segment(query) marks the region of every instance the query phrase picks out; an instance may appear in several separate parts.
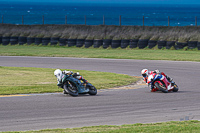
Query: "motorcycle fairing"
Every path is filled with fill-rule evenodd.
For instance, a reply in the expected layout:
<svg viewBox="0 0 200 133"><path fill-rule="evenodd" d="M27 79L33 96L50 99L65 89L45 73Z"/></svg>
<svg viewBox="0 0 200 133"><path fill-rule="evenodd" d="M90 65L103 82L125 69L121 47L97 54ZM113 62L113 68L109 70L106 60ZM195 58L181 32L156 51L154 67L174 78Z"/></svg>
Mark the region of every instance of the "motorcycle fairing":
<svg viewBox="0 0 200 133"><path fill-rule="evenodd" d="M85 89L84 85L82 84L80 80L77 79L70 75L64 75L62 78L63 83L67 82L68 81L73 82L76 86L78 89L78 93L85 93L89 92L89 89Z"/></svg>
<svg viewBox="0 0 200 133"><path fill-rule="evenodd" d="M162 81L165 77L163 75L154 73L155 74L150 75L148 78L148 82L146 83L150 84L151 82L151 85L154 85L156 81L163 85L163 83L159 81Z"/></svg>

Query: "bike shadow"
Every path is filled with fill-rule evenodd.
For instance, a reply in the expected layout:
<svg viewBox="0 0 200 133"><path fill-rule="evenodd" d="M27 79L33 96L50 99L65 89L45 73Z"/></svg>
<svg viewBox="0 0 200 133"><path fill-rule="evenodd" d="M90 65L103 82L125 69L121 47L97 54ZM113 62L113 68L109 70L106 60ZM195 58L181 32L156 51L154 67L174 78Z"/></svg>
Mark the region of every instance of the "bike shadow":
<svg viewBox="0 0 200 133"><path fill-rule="evenodd" d="M180 91L176 92L168 92L163 94L169 94L167 93L172 94L176 94L189 93L194 93L194 91ZM155 92L147 92L150 93L164 93L161 91L157 91Z"/></svg>
<svg viewBox="0 0 200 133"><path fill-rule="evenodd" d="M84 94L80 94L77 96L72 96L68 94L60 94L59 97L75 97L73 98L82 97L96 97L103 96L100 94L94 95Z"/></svg>

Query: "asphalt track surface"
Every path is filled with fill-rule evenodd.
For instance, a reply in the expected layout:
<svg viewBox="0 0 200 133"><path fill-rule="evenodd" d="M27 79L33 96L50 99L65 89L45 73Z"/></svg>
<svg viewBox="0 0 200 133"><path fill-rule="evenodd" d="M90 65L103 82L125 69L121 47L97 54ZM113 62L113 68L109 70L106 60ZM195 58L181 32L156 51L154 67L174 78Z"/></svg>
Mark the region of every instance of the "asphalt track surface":
<svg viewBox="0 0 200 133"><path fill-rule="evenodd" d="M153 93L149 91L148 87L143 85L137 89L112 89L100 90L96 96L82 95L78 97L73 97L59 93L55 94L41 94L27 95L4 97L0 97L0 131L13 131L36 130L42 129L67 128L101 125L116 125L140 123L150 123L170 121L195 120L200 120L200 82L199 78L200 74L200 62L164 61L155 61L112 59L95 59L73 58L45 57L22 57L0 56L0 66L31 67L51 68L72 69L110 72L132 75L133 76L140 76L140 72L142 68L147 68L151 70L159 69L174 79L175 82L179 85L180 91L175 93L165 93L157 92ZM52 79L54 77L52 71Z"/></svg>

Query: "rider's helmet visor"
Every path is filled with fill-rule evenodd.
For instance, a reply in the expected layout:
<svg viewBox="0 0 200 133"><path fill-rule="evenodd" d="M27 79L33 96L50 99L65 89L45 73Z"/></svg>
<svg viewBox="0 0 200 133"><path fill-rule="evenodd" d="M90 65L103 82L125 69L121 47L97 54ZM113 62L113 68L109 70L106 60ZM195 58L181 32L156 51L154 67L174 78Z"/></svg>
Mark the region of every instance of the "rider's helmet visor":
<svg viewBox="0 0 200 133"><path fill-rule="evenodd" d="M142 74L143 77L145 78L147 75L146 74Z"/></svg>

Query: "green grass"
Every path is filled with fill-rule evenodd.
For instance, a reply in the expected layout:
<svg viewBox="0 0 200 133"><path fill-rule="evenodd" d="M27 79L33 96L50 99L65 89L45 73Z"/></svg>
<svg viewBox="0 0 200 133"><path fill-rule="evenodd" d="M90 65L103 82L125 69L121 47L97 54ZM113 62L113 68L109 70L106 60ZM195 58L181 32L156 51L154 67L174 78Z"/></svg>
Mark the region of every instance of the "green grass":
<svg viewBox="0 0 200 133"><path fill-rule="evenodd" d="M16 132L13 133L199 133L200 131L200 122L198 121L178 121L180 122L170 121L172 122L168 122L149 124L139 124L141 123L131 125L113 126L106 125L104 126L97 126L87 127L67 129L47 129L38 131L34 131Z"/></svg>
<svg viewBox="0 0 200 133"><path fill-rule="evenodd" d="M56 56L63 57L72 57L95 58L108 58L123 59L162 60L192 61L200 61L200 55L198 50L168 50L130 49L110 49L112 48L104 49L100 48L96 49L92 48L84 48L49 46L21 46L17 45L11 46L4 46L0 45L0 55L31 56L48 56L52 57ZM0 75L1 79L0 88L0 95L10 94L31 93L58 92L62 92L62 89L58 89L56 85L57 84L56 79L53 74L54 69L40 68L29 68L7 67L0 67ZM16 132L15 133L55 133L61 133L65 132L70 133L78 132L85 133L95 132L102 133L142 133L152 133L156 132L165 133L196 133L200 132L200 121L182 121L180 122L172 122L149 124L139 124L116 126L98 126L77 128L67 129L47 129L38 131L34 131ZM95 85L97 89L108 88L123 85L135 82L137 79L133 77L126 75L110 73L78 70L71 70L75 72L79 71L88 81Z"/></svg>
<svg viewBox="0 0 200 133"><path fill-rule="evenodd" d="M162 60L192 61L200 61L200 55L198 50L166 50L134 49L110 49L112 48L104 49L100 48L96 49L92 48L84 48L49 46L21 46L17 45L11 46L4 46L0 45L0 55L30 56L48 56L52 57L56 56L63 57L72 57L95 58L108 58L123 59ZM0 84L0 94L8 94L31 93L58 92L62 92L62 89L58 89L56 85L56 80L53 74L54 69L38 68L27 68L5 67L0 67L0 76L2 80ZM131 132L136 133L136 132L151 133L157 132L166 133L172 132L174 133L178 132L184 133L193 132L191 133L199 132L200 126L200 121L184 121L182 122L173 122L150 124L136 124L132 125L112 126L99 126L78 128L68 129L55 129L49 130L49 129L38 131L25 131L31 133L39 132L46 133L55 133L67 132L71 133L78 132L82 132L89 133L87 132L112 133L127 133ZM97 89L108 88L128 84L136 81L138 79L125 75L103 72L99 72L76 70L71 70L75 72L78 71L90 82L95 85Z"/></svg>
<svg viewBox="0 0 200 133"><path fill-rule="evenodd" d="M53 73L55 69L43 68L35 68L15 67L4 67L0 66L0 80L1 78L0 87L0 95L16 94L37 93L57 92L61 92L62 90L63 89L57 87L57 80ZM137 81L138 79L127 75L119 74L104 72L89 71L81 70L71 70L74 72L80 72L81 75L91 83L98 89L104 89L119 86L126 85Z"/></svg>
<svg viewBox="0 0 200 133"><path fill-rule="evenodd" d="M196 49L183 51L185 50L169 50L165 49L161 50L149 49L132 49L126 48L128 49L123 49L119 48L115 49L107 48L109 49L97 48L84 48L53 46L33 46L35 45L29 46L22 46L16 45L10 46L12 45L4 46L0 45L0 56L43 56L56 57L54 56L61 57L72 57L93 58L103 58L124 59L131 59L152 60L164 60L185 61L200 61L200 52Z"/></svg>

